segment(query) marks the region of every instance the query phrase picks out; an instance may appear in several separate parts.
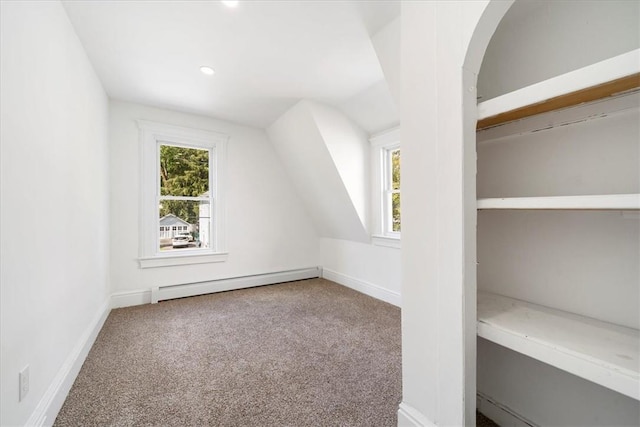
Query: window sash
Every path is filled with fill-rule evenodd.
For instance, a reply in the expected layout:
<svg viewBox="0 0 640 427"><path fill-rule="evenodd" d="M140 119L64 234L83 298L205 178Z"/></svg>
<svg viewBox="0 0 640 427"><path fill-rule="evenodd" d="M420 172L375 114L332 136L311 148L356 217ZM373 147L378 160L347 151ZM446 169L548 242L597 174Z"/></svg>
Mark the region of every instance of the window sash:
<svg viewBox="0 0 640 427"><path fill-rule="evenodd" d="M402 232L393 230L393 209L392 194L401 194L400 183L397 189L393 189L393 161L392 157L394 152L400 151L400 144L396 143L383 148L383 159L381 167L382 167L383 179L383 203L382 210L383 234L388 236L399 237Z"/></svg>
<svg viewBox="0 0 640 427"><path fill-rule="evenodd" d="M399 127L394 127L371 137L371 169L372 179L371 183L372 217L372 229L371 242L376 245L400 249L401 245L401 233L393 231L392 216L392 202L393 193L390 167L392 163L390 156L393 151L401 149L401 133ZM399 193L401 189L394 189Z"/></svg>
<svg viewBox="0 0 640 427"><path fill-rule="evenodd" d="M156 203L157 209L156 216L156 229L160 230L159 222L160 220L160 203L164 200L189 201L204 201L210 204L210 213L213 208L213 197L211 196L214 192L215 186L215 148L211 147L207 148L192 144L174 141L170 142L166 141L158 140L156 144L157 169L156 184ZM208 152L208 187L209 196L180 196L162 195L161 186L161 176L160 172L161 162L161 149L162 145L183 148L204 150ZM181 250L180 253L208 252L216 250L215 227L215 215L210 214L208 220L209 224L207 241L211 244L212 248L189 248ZM162 232L158 231L156 234L156 248L155 255L163 254L160 249L160 241Z"/></svg>
<svg viewBox="0 0 640 427"><path fill-rule="evenodd" d="M209 262L217 262L226 260L226 240L224 198L224 184L227 136L216 132L185 128L142 120L137 120L141 133L141 188L142 192L140 200L141 223L140 232L140 264L141 268ZM208 202L210 211L209 226L211 248L201 248L169 254L160 252L160 242L159 205L164 200L180 200ZM180 196L160 195L160 145L166 145L209 150L209 196ZM193 257L191 261L186 258Z"/></svg>

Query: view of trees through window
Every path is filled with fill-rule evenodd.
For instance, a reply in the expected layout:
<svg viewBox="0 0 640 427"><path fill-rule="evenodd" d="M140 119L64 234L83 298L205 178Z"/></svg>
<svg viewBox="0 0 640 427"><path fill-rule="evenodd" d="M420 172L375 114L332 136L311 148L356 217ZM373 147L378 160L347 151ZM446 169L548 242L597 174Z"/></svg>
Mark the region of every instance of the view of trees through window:
<svg viewBox="0 0 640 427"><path fill-rule="evenodd" d="M401 232L401 216L400 193L400 167L401 163L400 148L390 151L390 170L391 174L390 181L391 186L390 190L391 200L391 231L396 232Z"/></svg>
<svg viewBox="0 0 640 427"><path fill-rule="evenodd" d="M159 222L160 250L167 250L198 247L209 247L210 241L210 223L209 160L210 150L166 145L160 145L159 171L160 175Z"/></svg>

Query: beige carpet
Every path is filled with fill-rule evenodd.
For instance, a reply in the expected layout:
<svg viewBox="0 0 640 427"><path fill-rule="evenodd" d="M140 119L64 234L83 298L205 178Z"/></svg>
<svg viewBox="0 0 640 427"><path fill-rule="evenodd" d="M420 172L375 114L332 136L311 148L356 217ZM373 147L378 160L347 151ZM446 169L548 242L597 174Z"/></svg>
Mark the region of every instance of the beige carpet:
<svg viewBox="0 0 640 427"><path fill-rule="evenodd" d="M98 337L55 422L55 426L160 426L397 426L396 413L401 396L400 312L398 308L322 279L303 281L228 292L113 310Z"/></svg>

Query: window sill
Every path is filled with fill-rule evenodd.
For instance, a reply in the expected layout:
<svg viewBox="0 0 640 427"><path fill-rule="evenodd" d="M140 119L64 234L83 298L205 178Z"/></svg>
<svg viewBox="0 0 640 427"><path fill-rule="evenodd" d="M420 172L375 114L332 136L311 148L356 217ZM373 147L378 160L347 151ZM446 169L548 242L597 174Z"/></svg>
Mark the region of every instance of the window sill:
<svg viewBox="0 0 640 427"><path fill-rule="evenodd" d="M139 264L141 269L173 266L197 264L207 263L226 262L229 253L223 252L217 253L199 253L175 255L162 255L151 257L147 257L139 258Z"/></svg>
<svg viewBox="0 0 640 427"><path fill-rule="evenodd" d="M394 237L379 235L372 235L371 240L372 244L380 246L390 247L392 248L401 249L401 237Z"/></svg>

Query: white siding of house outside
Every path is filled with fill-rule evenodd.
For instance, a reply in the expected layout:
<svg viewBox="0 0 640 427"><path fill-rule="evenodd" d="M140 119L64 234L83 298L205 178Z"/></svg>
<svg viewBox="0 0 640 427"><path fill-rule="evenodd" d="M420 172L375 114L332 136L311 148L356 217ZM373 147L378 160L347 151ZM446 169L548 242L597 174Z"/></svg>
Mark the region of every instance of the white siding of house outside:
<svg viewBox="0 0 640 427"><path fill-rule="evenodd" d="M193 232L193 225L192 225L180 218L172 214L169 214L160 219L159 234L160 239L170 239L174 237L179 234L185 234Z"/></svg>
<svg viewBox="0 0 640 427"><path fill-rule="evenodd" d="M206 202L201 202L199 208L199 240L202 248L211 248L210 235L211 237L210 228L210 223L211 225L210 216L210 203Z"/></svg>

